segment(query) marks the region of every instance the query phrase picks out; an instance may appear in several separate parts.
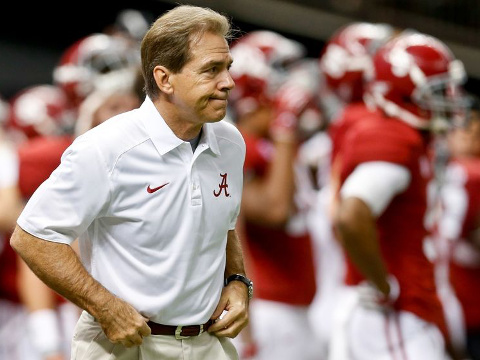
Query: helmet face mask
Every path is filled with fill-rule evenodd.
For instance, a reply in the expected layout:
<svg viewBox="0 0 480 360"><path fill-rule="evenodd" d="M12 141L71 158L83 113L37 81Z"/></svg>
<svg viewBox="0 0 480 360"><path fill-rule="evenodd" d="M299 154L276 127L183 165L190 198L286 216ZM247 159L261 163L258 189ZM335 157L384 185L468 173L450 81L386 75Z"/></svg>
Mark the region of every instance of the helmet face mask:
<svg viewBox="0 0 480 360"><path fill-rule="evenodd" d="M431 130L437 132L447 130L452 126L460 126L461 119L465 119L468 102L461 85L465 82L465 74L457 76L449 72L448 75L441 75L433 76L426 81L424 85L417 88L412 95L415 103L422 109L427 111L431 118Z"/></svg>

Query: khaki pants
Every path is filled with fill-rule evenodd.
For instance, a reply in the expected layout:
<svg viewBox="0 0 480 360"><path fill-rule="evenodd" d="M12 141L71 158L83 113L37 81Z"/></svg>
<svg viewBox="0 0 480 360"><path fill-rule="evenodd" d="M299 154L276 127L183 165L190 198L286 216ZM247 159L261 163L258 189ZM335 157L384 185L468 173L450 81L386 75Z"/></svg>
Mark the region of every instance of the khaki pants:
<svg viewBox="0 0 480 360"><path fill-rule="evenodd" d="M72 344L72 353L71 360L238 360L238 355L234 346L229 338L219 338L206 332L198 336L178 340L173 336L153 335L143 338L143 344L137 347L127 348L120 344L114 344L109 341L98 323L94 321L93 317L84 311L81 316L76 326Z"/></svg>

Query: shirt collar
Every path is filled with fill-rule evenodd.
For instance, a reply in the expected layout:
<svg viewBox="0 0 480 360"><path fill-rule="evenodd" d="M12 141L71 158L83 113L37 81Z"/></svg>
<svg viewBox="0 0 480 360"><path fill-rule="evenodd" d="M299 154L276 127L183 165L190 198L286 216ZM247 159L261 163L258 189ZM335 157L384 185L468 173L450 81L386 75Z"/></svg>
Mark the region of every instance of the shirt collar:
<svg viewBox="0 0 480 360"><path fill-rule="evenodd" d="M176 136L162 117L149 97L147 95L144 101L140 108L141 120L151 138L154 145L160 154L163 155L184 143L184 141ZM214 129L213 124L207 123L203 125L203 132L199 144L206 144L216 155L220 155L220 152Z"/></svg>
<svg viewBox="0 0 480 360"><path fill-rule="evenodd" d="M206 144L211 150L214 154L219 155L220 155L220 151L216 135L215 134L214 128L214 124L210 123L207 123L203 125L203 130L202 137L200 140L199 145L202 144Z"/></svg>

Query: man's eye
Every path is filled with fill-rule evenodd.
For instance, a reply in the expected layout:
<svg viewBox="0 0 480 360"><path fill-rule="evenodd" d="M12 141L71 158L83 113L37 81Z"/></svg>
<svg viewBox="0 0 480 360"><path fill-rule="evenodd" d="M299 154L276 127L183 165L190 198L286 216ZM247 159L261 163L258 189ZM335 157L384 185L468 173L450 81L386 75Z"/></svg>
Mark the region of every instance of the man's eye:
<svg viewBox="0 0 480 360"><path fill-rule="evenodd" d="M216 73L218 69L218 67L216 66L209 68L208 72L212 73Z"/></svg>

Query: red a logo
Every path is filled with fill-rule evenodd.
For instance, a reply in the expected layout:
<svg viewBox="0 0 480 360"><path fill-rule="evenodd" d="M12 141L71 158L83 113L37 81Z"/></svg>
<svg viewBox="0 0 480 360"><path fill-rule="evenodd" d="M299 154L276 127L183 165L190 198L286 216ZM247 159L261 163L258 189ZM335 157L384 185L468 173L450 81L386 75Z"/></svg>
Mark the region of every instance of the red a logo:
<svg viewBox="0 0 480 360"><path fill-rule="evenodd" d="M219 197L222 192L223 189L225 192L225 196L227 197L231 196L230 195L227 190L228 189L227 178L227 173L223 174L219 174L222 178L222 180L219 186L218 192L217 193L214 189L213 193L215 197Z"/></svg>

